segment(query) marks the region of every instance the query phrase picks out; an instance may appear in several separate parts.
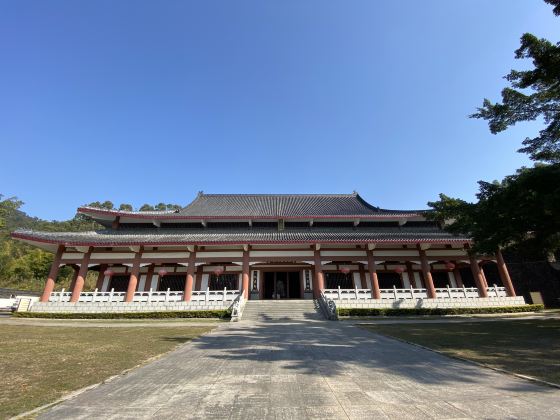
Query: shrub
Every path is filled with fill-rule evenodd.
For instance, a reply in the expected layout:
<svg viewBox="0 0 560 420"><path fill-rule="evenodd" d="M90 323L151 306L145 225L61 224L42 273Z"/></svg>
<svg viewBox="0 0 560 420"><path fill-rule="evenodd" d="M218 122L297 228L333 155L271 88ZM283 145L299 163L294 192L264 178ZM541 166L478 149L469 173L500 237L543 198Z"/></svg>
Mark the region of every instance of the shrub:
<svg viewBox="0 0 560 420"><path fill-rule="evenodd" d="M337 308L338 316L403 316L426 315L449 315L472 314L514 313L519 312L529 312L540 311L544 309L544 305L537 304L532 305L497 307L458 308L369 308Z"/></svg>
<svg viewBox="0 0 560 420"><path fill-rule="evenodd" d="M230 310L202 310L200 311L171 311L149 312L112 313L58 313L36 312L15 312L12 316L24 318L45 318L68 319L158 319L181 318L217 318L222 319L230 317Z"/></svg>

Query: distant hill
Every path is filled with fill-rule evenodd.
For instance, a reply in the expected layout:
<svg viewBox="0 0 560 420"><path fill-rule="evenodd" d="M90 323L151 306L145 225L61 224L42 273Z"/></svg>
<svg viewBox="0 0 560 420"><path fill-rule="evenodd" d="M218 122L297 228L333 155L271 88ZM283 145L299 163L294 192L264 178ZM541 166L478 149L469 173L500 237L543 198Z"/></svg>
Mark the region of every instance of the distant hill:
<svg viewBox="0 0 560 420"><path fill-rule="evenodd" d="M53 260L53 254L19 241L11 240L10 233L17 229L29 229L47 231L84 231L104 229L101 225L83 215L76 214L72 219L64 221L48 221L35 217L30 216L19 208L24 203L15 198L6 198L0 194L0 288L13 288L25 290L41 291ZM57 281L57 289L68 288L73 272L72 268L64 267L60 271ZM168 209L181 208L177 205L160 203L154 206L145 204L139 210ZM113 209L114 205L109 201L95 202L87 205L109 209ZM90 271L85 287L85 291L92 287L95 281L95 273ZM132 206L128 204L121 204L118 209L125 210L133 210Z"/></svg>

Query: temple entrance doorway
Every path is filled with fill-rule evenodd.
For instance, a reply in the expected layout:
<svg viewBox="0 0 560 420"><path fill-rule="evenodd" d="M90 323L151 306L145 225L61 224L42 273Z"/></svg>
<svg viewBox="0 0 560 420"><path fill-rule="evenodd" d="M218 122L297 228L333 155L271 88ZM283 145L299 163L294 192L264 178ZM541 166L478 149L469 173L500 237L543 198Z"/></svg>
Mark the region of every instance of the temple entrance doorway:
<svg viewBox="0 0 560 420"><path fill-rule="evenodd" d="M267 271L263 273L263 299L302 299L300 271L278 272L269 272Z"/></svg>

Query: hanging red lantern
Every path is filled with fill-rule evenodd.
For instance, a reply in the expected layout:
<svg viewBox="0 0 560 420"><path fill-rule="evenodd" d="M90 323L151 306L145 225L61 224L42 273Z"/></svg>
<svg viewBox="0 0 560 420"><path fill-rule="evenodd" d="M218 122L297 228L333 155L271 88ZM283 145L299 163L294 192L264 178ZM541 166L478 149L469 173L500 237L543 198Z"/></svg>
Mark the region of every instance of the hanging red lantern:
<svg viewBox="0 0 560 420"><path fill-rule="evenodd" d="M445 265L448 271L452 271L455 267L455 264L451 262L447 262Z"/></svg>
<svg viewBox="0 0 560 420"><path fill-rule="evenodd" d="M348 274L350 271L351 270L347 267L341 267L340 270L340 272L344 274Z"/></svg>
<svg viewBox="0 0 560 420"><path fill-rule="evenodd" d="M219 276L223 273L224 269L220 267L218 268L217 268L213 271L214 275Z"/></svg>
<svg viewBox="0 0 560 420"><path fill-rule="evenodd" d="M397 267L393 270L398 274L402 274L404 272L404 268L400 267Z"/></svg>
<svg viewBox="0 0 560 420"><path fill-rule="evenodd" d="M106 276L112 277L111 276L115 273L112 270L108 269L106 270L105 270L103 274Z"/></svg>
<svg viewBox="0 0 560 420"><path fill-rule="evenodd" d="M164 269L160 269L158 272L158 275L161 277L165 276L167 273L168 272Z"/></svg>

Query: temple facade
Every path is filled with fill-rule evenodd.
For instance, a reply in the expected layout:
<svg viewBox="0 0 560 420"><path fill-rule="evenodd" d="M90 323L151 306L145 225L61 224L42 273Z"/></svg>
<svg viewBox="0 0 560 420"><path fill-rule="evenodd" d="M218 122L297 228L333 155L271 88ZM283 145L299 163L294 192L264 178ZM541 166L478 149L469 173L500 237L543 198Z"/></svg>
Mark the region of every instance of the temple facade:
<svg viewBox="0 0 560 420"><path fill-rule="evenodd" d="M177 211L120 211L81 206L77 212L101 224L104 229L87 232L47 232L20 230L12 233L12 237L52 252L55 256L40 302L32 304L29 310L52 312L113 312L229 308L236 303L257 300L312 299L331 300L341 307L454 307L507 306L524 304L523 297L517 297L500 251L492 255L471 255L471 238L446 233L437 223L425 218L428 211L381 209L368 203L356 193L343 195L232 195L200 193L189 205ZM74 276L70 290L55 290L57 274L62 265L74 268ZM84 291L84 282L89 269L98 273L95 291Z"/></svg>

